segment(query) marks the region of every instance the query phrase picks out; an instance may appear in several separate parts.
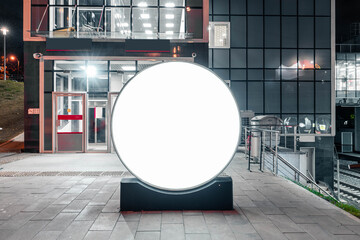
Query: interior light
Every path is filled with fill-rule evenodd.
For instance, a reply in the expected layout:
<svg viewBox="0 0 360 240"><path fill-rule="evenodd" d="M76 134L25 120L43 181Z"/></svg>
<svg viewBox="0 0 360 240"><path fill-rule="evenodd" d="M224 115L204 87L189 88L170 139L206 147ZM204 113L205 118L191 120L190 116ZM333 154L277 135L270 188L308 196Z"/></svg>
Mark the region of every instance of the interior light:
<svg viewBox="0 0 360 240"><path fill-rule="evenodd" d="M97 72L97 70L95 66L87 66L86 71L87 76L96 76Z"/></svg>
<svg viewBox="0 0 360 240"><path fill-rule="evenodd" d="M175 33L172 31L166 31L167 36L168 35L171 35Z"/></svg>
<svg viewBox="0 0 360 240"><path fill-rule="evenodd" d="M148 6L146 2L141 2L137 5L140 7L147 7Z"/></svg>
<svg viewBox="0 0 360 240"><path fill-rule="evenodd" d="M166 2L165 7L169 7L170 8L175 7L175 4L173 3L167 3Z"/></svg>
<svg viewBox="0 0 360 240"><path fill-rule="evenodd" d="M140 15L142 19L149 19L150 17L150 15L148 14L142 14Z"/></svg>
<svg viewBox="0 0 360 240"><path fill-rule="evenodd" d="M153 34L153 31L149 30L146 30L145 33L148 34Z"/></svg>
<svg viewBox="0 0 360 240"><path fill-rule="evenodd" d="M166 27L169 28L170 28L174 27L174 23L166 23Z"/></svg>
<svg viewBox="0 0 360 240"><path fill-rule="evenodd" d="M227 167L237 149L240 131L240 122L239 113L236 102L227 85L218 76L208 69L197 64L182 62L168 62L154 65L140 72L132 78L122 90L116 101L112 115L111 127L113 143L120 159L130 172L144 183L159 189L174 191L193 189L207 183L217 176Z"/></svg>
<svg viewBox="0 0 360 240"><path fill-rule="evenodd" d="M152 25L149 23L145 23L142 25L146 28L150 28Z"/></svg>
<svg viewBox="0 0 360 240"><path fill-rule="evenodd" d="M121 68L125 71L136 71L136 67L134 66L122 66Z"/></svg>
<svg viewBox="0 0 360 240"><path fill-rule="evenodd" d="M165 17L167 19L174 19L174 14L166 14Z"/></svg>

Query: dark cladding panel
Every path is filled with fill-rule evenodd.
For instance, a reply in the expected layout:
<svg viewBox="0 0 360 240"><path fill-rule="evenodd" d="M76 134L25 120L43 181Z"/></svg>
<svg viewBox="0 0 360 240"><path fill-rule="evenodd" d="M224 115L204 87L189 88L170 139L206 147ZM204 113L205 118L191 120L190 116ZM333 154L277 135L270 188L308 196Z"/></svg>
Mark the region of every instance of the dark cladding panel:
<svg viewBox="0 0 360 240"><path fill-rule="evenodd" d="M46 41L46 51L82 51L91 50L92 48L92 40L90 39L81 39L61 38L55 38L49 39L49 37Z"/></svg>
<svg viewBox="0 0 360 240"><path fill-rule="evenodd" d="M170 41L168 40L144 40L132 39L128 39L126 40L125 41L125 52L128 53L170 53Z"/></svg>
<svg viewBox="0 0 360 240"><path fill-rule="evenodd" d="M44 150L47 151L51 151L52 149L52 94L50 93L45 93L44 96Z"/></svg>

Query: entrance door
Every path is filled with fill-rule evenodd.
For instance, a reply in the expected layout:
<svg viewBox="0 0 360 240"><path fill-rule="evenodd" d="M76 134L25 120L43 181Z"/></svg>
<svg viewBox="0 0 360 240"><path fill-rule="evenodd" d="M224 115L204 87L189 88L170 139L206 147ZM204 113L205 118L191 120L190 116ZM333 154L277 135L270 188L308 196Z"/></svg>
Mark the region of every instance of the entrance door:
<svg viewBox="0 0 360 240"><path fill-rule="evenodd" d="M55 152L84 152L84 142L85 134L84 129L85 119L84 115L85 111L84 106L85 98L85 94L59 93L54 93L55 107L55 141L56 142L55 147Z"/></svg>

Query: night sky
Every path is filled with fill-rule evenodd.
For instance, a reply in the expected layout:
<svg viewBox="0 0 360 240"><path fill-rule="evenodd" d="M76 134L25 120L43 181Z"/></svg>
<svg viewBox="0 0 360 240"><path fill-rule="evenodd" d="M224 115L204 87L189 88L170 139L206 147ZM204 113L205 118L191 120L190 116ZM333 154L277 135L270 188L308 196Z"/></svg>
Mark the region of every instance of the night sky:
<svg viewBox="0 0 360 240"><path fill-rule="evenodd" d="M13 54L20 57L19 58L22 63L23 55L22 28L22 10L23 6L22 4L23 0L0 0L0 26L6 26L9 30L7 38L7 50L8 54ZM350 31L350 24L353 22L360 22L360 0L337 0L336 6L337 18L337 25L336 23L337 31L337 43L341 43L346 41L349 37ZM3 38L1 34L0 41L0 52L3 56Z"/></svg>

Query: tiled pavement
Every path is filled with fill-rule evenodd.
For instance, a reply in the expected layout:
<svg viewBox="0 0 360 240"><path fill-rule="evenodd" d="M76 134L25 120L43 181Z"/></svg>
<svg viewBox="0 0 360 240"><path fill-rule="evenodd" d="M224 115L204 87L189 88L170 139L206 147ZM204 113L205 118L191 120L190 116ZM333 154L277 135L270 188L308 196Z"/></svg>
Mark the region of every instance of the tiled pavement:
<svg viewBox="0 0 360 240"><path fill-rule="evenodd" d="M278 240L285 239L298 240L315 239L360 239L360 220L353 217L296 185L284 179L273 176L269 173L250 172L246 171L246 163L239 152L225 172L232 176L234 185L234 211L171 211L138 213L140 212L127 212L119 213L119 188L120 176L48 176L4 177L0 178L0 239L34 239L38 240L65 239L112 239L125 240L129 239L144 240L160 239L164 240L194 240L263 239L273 239Z"/></svg>

